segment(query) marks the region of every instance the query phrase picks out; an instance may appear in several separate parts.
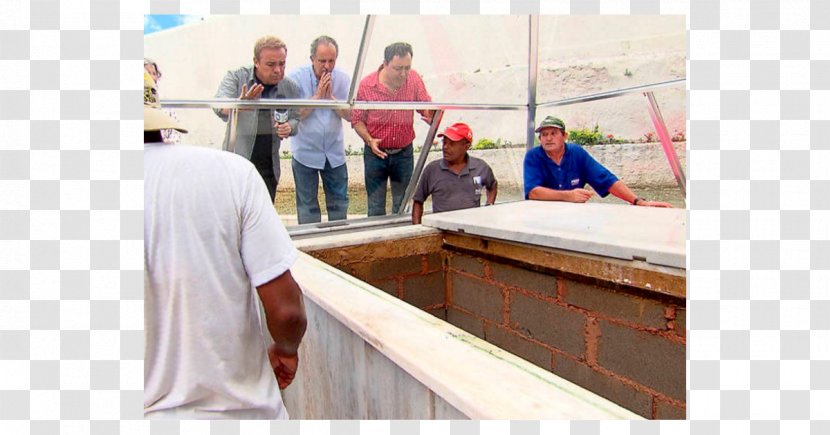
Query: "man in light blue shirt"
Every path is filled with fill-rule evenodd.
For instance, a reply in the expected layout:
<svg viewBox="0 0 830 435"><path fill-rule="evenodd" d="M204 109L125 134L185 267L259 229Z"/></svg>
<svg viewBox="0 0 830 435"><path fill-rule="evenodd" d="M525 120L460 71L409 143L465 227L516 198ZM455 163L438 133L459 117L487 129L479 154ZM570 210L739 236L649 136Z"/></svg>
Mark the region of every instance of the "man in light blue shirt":
<svg viewBox="0 0 830 435"><path fill-rule="evenodd" d="M321 211L317 197L320 178L324 188L328 221L345 219L348 207L348 173L346 164L342 123L341 119L350 120L350 111L337 109L305 108L300 110L300 121L297 134L291 139L292 165L295 183L298 224L321 222ZM310 63L291 72L288 77L300 87L300 99L347 100L351 77L335 67L339 47L333 37L321 36L312 41Z"/></svg>

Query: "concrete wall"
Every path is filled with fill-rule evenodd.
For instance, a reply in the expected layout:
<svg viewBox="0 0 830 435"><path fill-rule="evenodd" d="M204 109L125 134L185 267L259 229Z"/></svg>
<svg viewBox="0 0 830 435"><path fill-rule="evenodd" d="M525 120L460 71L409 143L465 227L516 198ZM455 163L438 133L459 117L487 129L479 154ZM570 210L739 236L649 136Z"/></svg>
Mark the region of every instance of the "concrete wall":
<svg viewBox="0 0 830 435"><path fill-rule="evenodd" d="M668 295L685 295L684 282L653 271L638 271L649 275L646 280L661 288L662 294L595 278L583 259L572 257L564 261L583 268L585 277L497 257L468 255L467 249L448 248L447 240L432 236L311 251L312 255L382 290L532 363L613 401L648 419L685 419L685 298ZM469 246L486 242L468 239Z"/></svg>
<svg viewBox="0 0 830 435"><path fill-rule="evenodd" d="M591 155L633 188L676 188L677 184L661 145L657 143L635 143L631 144L610 144L585 147ZM502 187L523 185L523 160L525 153L524 148L504 148L485 150L473 150L469 154L483 159L489 164ZM364 165L362 156L348 156L347 163L350 186L364 186ZM279 185L280 190L295 190L290 159L284 159L280 161L282 173ZM674 143L676 153L685 173L687 174L685 142ZM431 152L428 158L428 162L441 158L441 152Z"/></svg>

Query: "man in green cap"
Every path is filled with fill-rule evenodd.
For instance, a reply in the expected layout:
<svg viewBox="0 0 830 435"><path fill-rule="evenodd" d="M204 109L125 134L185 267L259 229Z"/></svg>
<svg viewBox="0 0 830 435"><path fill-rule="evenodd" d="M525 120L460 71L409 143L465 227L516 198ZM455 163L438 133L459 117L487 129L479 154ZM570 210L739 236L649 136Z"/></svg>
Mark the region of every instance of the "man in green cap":
<svg viewBox="0 0 830 435"><path fill-rule="evenodd" d="M524 161L524 189L525 199L577 202L585 202L593 196L592 192L584 188L585 184L590 184L594 191L602 197L611 194L633 205L656 207L673 207L667 202L649 201L639 197L610 171L598 162L579 145L572 143L566 143L567 134L564 122L559 117L547 116L535 130L539 135L541 146L533 148L527 152Z"/></svg>

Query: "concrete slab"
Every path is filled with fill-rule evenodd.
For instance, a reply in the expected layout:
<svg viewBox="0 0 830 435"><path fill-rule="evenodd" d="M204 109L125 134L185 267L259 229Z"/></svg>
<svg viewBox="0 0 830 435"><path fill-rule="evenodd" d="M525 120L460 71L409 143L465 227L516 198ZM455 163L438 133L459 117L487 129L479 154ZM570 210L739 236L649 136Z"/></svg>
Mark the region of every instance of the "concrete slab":
<svg viewBox="0 0 830 435"><path fill-rule="evenodd" d="M610 204L578 204L562 202L536 201L518 201L486 207L426 215L422 221L423 225L438 229L597 255L630 260L641 260L652 264L686 269L686 254L685 249L687 233L686 209L666 209Z"/></svg>

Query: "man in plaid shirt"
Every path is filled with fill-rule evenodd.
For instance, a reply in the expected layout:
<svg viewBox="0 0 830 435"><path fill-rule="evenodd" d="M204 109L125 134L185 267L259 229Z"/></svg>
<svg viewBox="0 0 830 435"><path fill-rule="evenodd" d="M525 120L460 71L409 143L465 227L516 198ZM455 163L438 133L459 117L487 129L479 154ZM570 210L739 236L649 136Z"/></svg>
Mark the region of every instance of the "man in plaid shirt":
<svg viewBox="0 0 830 435"><path fill-rule="evenodd" d="M363 110L355 109L352 113L351 123L356 132L365 141L364 154L364 172L368 201L368 216L386 215L386 202L387 180L391 183L392 194L392 214L397 213L400 208L406 188L413 172L413 151L412 142L415 137L413 126L413 110ZM407 102L432 101L419 74L411 68L413 54L411 44L398 42L385 47L384 62L378 69L361 80L357 95L358 101L376 101ZM428 110L419 110L422 120L429 124L432 120L433 112Z"/></svg>

